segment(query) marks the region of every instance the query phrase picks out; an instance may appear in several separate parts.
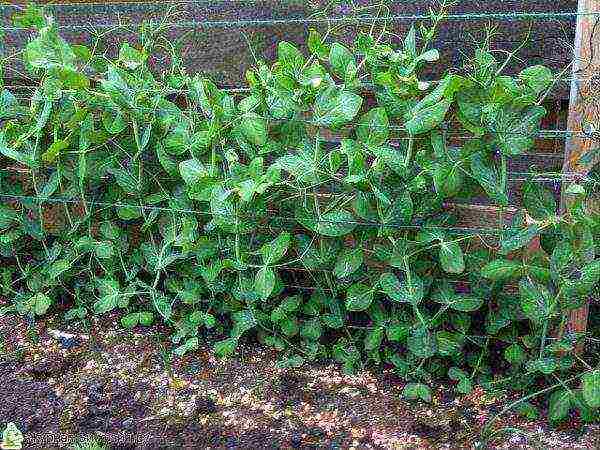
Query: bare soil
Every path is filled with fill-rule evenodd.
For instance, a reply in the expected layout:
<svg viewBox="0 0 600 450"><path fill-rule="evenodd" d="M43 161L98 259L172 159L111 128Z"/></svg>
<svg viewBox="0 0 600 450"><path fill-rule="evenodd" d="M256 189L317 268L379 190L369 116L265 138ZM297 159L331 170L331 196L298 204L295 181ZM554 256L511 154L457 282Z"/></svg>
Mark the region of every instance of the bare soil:
<svg viewBox="0 0 600 450"><path fill-rule="evenodd" d="M345 375L336 364L315 364L295 369L276 368L276 354L252 342L242 346L237 357L225 360L214 359L208 346L182 358L170 358L165 330L158 327L130 331L119 328L117 315L95 321L88 326L67 326L56 317L32 324L13 316L0 318L0 373L1 381L0 423L12 421L24 432L24 449L68 448L78 436L99 435L114 449L444 449L473 448L481 439L481 426L513 399L491 397L479 388L467 396L456 396L452 386L441 386L436 389L432 403L408 402L401 397L404 382L388 369ZM487 448L531 448L600 449L600 425L582 425L576 418L559 429L548 429L543 420L529 421L510 413L495 421L495 428L514 427L524 433L504 433Z"/></svg>

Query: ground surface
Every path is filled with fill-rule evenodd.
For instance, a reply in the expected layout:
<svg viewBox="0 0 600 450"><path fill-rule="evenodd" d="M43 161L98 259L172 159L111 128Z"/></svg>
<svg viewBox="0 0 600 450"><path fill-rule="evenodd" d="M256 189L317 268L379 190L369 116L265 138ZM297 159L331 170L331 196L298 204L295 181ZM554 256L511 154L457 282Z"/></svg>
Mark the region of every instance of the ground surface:
<svg viewBox="0 0 600 450"><path fill-rule="evenodd" d="M0 423L14 421L25 434L24 449L66 448L75 436L99 434L115 449L220 448L238 449L301 448L361 449L472 448L477 441L483 422L501 409L508 399L492 399L479 390L466 397L456 398L448 388L438 389L431 405L401 400L402 380L387 371L361 373L353 376L344 375L336 365L315 365L298 369L276 369L274 354L253 345L242 348L238 358L217 361L206 348L182 359L168 360L168 342L162 340L158 329L126 331L115 325L117 317L110 317L85 329L69 328L56 319L29 326L21 318L0 316L0 372L1 382ZM528 422L512 414L498 421L498 427L514 426L531 434L530 440L518 435L508 435L494 442L490 448L561 448L585 449L600 448L600 426L566 426L561 430L547 430L541 422ZM60 335L57 330L76 336Z"/></svg>

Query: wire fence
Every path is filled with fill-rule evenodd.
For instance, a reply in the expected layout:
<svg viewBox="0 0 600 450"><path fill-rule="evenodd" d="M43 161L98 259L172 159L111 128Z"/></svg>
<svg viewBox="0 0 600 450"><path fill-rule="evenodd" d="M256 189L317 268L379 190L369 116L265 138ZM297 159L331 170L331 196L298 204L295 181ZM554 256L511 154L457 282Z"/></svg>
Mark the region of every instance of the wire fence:
<svg viewBox="0 0 600 450"><path fill-rule="evenodd" d="M403 0L384 2L390 13L388 17L379 17L373 9L366 9L360 14L351 14L341 5L323 15L317 9L328 2L309 3L305 2L235 1L110 2L59 2L48 5L48 9L57 15L60 30L82 43L101 33L109 48L124 40L132 41L140 24L149 19L165 28L173 39L182 38L184 46L182 53L186 67L194 71L203 70L235 86L239 86L244 72L253 62L249 44L259 57L269 58L277 41L286 39L299 44L304 41L308 27L322 28L327 24L336 25L369 26L373 24L387 24L393 34L402 35L411 23L430 19L428 6L437 7L437 2L411 2ZM440 38L437 42L446 61L456 61L465 46L473 44L471 34L480 32L486 22L505 24L497 38L505 38L507 42L499 44L499 48L512 48L527 32L532 25L535 45L527 51L526 59L547 60L554 69L571 58L570 49L574 21L582 14L576 11L572 1L540 2L524 5L522 1L492 1L487 9L485 3L469 1L457 3L441 28ZM0 25L10 36L6 54L25 42L30 34L26 29L10 25L9 17L19 9L19 5L0 5ZM7 72L17 79L22 67L7 67ZM165 62L157 62L157 68L161 69ZM586 13L597 17L597 10ZM366 2L356 1L360 5Z"/></svg>
<svg viewBox="0 0 600 450"><path fill-rule="evenodd" d="M70 20L78 23L60 23L56 26L62 31L93 34L99 30L114 32L135 32L142 24L140 14L153 12L164 13L170 11L185 17L190 10L177 10L179 6L213 8L211 15L205 9L194 15L204 15L203 19L171 21L169 15L156 15L152 17L160 21L160 27L170 30L213 30L220 29L241 34L247 30L277 28L284 32L295 27L320 26L331 25L400 24L404 26L416 22L430 20L430 13L396 13L381 17L368 10L363 14L345 15L343 8L333 15L323 16L307 13L304 2L291 1L271 2L256 0L232 0L220 2L205 0L185 0L179 1L149 2L96 2L76 3L58 2L45 5L49 10L61 15L73 14ZM481 22L500 22L511 27L517 24L534 24L541 29L553 24L572 27L577 19L588 18L596 21L600 20L600 11L529 11L521 9L512 11L459 12L446 15L444 20L450 23L474 23L481 27ZM40 204L49 203L63 205L84 203L103 208L135 208L141 211L200 215L209 217L213 212L194 209L164 207L151 204L97 201L91 199L55 196L24 195L0 192L0 197L6 201L32 202ZM598 181L580 173L556 171L533 172L512 170L507 181L514 183L528 181L543 183L572 181L589 183L596 187ZM535 133L526 133L499 131L499 136L520 136L538 139L552 139L563 140L575 137L597 141L599 129L589 131L571 130L563 128L545 129ZM24 6L16 4L1 4L0 9L0 31L12 34L8 37L14 43L24 42L18 35L27 35L32 31L25 27L9 25L7 18L16 11L22 10ZM230 14L240 5L257 8L254 14L274 15L286 13L285 7L297 7L292 13L295 17L280 17L228 19L219 20L213 17ZM428 226L425 229L440 229L453 234L499 236L504 228ZM344 222L359 227L380 227L407 230L424 230L423 225L392 222L386 223L357 220ZM568 85L598 81L596 77L582 77L576 75L555 77L554 83ZM297 223L296 217L280 215L279 209L266 209L270 221ZM521 156L526 158L534 156L556 160L564 158L564 154L531 152ZM473 136L442 130L447 138L462 140L477 139ZM6 88L28 91L36 90L37 86L7 83ZM402 1L388 2L394 8L415 7L415 1ZM262 11L257 7L276 3L284 9ZM566 54L571 52L569 39L573 36L568 33L555 39L568 42ZM234 94L242 94L249 91L244 88L232 88L227 91ZM514 6L519 1L498 0L494 3ZM388 130L402 133L406 131L404 127L392 125ZM213 9L224 5L232 9L226 13ZM235 218L258 218L258 213L245 216L236 214ZM184 90L169 90L169 95L186 94ZM5 50L3 59L13 58L16 54ZM400 141L419 137L399 136L393 140ZM317 217L314 223L336 223ZM18 95L17 99L25 101L29 99L29 95ZM318 122L304 121L308 126L319 126ZM565 9L573 9L573 2L566 2ZM2 168L0 171L15 172L15 168ZM550 1L547 8L557 7L556 2ZM117 12L117 15L103 16L108 11ZM539 39L534 45L542 45ZM544 55L538 55L537 59L543 59ZM19 69L8 67L8 71Z"/></svg>

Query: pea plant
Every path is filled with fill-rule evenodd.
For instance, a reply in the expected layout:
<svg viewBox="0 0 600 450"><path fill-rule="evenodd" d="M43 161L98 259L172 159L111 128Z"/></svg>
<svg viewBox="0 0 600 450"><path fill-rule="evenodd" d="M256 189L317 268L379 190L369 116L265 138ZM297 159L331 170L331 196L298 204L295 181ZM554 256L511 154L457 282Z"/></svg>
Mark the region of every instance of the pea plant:
<svg viewBox="0 0 600 450"><path fill-rule="evenodd" d="M486 39L463 66L445 72L434 82L421 75L440 58L432 43L443 13L432 13L430 25L411 28L399 44L384 32L357 32L351 43L310 29L305 52L290 42L280 41L274 62L259 61L246 73L247 89L240 95L219 88L208 77L185 72L176 46L161 34L161 26L143 26L137 45L123 43L114 58L92 46L70 44L61 37L55 20L36 9L29 9L15 20L37 32L20 54L29 77L40 81L26 100L4 87L0 94L0 243L2 295L11 300L1 311L35 318L63 308L65 321L82 320L92 314L118 313L123 327L151 326L157 319L169 325L175 355L193 353L204 339L216 337L214 352L219 356L233 355L240 340L250 336L281 353L281 366L296 366L310 360L333 358L347 371L387 363L408 380L407 397L427 399L431 381L449 376L459 392L468 393L476 382L494 389L531 390L543 380L561 380L551 399L550 419L558 423L575 407L586 420L596 420L600 403L600 370L573 349L587 337L568 332L566 316L599 290L599 214L588 211L586 198L596 185L571 184L569 210L559 213L556 196L533 178L523 186L523 206L506 226L491 231L460 228L451 202L484 196L500 209L508 205L508 159L532 149L546 111L542 103L556 76L544 66L530 66L514 76L503 73L508 62L497 59ZM151 72L148 60L158 51L170 55L170 68L159 75ZM532 251L527 244L539 237L541 248Z"/></svg>

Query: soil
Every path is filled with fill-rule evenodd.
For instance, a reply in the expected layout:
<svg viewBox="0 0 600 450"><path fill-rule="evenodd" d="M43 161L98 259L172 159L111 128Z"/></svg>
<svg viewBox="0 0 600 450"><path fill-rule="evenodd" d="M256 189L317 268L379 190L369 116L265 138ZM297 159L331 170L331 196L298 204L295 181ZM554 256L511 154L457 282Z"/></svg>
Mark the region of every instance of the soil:
<svg viewBox="0 0 600 450"><path fill-rule="evenodd" d="M477 388L468 396L457 395L451 386L438 386L430 404L404 401L401 394L404 383L392 371L382 370L345 375L337 365L314 364L292 369L276 368L277 354L253 343L241 346L237 357L224 360L215 359L208 346L182 358L170 358L164 331L158 328L125 330L118 326L118 316L109 316L86 326L68 326L55 317L32 324L13 316L0 317L0 376L2 380L1 424L13 421L24 434L24 449L49 449L68 448L80 436L98 435L113 449L428 449L474 448L481 439L482 426L512 398L494 398ZM496 430L512 427L523 432L507 432L488 444L490 448L600 449L600 425L581 425L576 418L559 429L548 429L543 420L529 421L510 413L495 421Z"/></svg>

